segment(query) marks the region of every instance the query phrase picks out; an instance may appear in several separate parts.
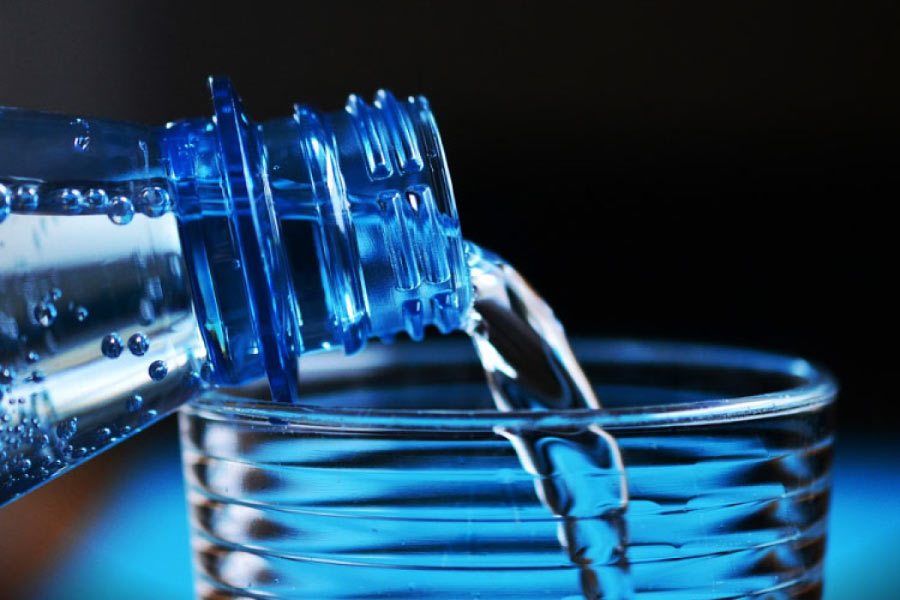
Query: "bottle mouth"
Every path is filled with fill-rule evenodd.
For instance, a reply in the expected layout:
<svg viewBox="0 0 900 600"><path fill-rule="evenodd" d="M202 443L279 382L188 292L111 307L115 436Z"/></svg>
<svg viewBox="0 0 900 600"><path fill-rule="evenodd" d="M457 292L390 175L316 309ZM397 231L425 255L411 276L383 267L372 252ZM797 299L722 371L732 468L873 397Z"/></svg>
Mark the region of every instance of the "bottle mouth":
<svg viewBox="0 0 900 600"><path fill-rule="evenodd" d="M296 399L296 356L340 345L349 355L361 349L371 336L389 339L403 331L418 341L429 324L444 332L459 329L473 301L453 191L438 130L427 101L420 96L401 102L388 92L380 90L371 105L352 95L342 111L323 113L305 105L296 105L292 117L255 124L246 114L228 78L210 78L214 112L212 120L190 120L169 125L166 142L172 167L185 254L194 261L192 276L198 315L219 383L236 384L266 374L275 399ZM220 190L202 192L216 179Z"/></svg>
<svg viewBox="0 0 900 600"><path fill-rule="evenodd" d="M390 338L403 331L415 340L421 340L428 325L435 325L443 334L458 329L472 301L458 214L440 136L428 102L424 97L411 97L401 103L389 92L380 90L371 106L357 96L350 96L343 112L329 114L322 120L327 126L306 128L306 148L319 150L315 162L334 169L325 179L334 185L315 186L322 193L315 201L344 214L344 219L334 219L342 234L327 237L345 246L332 254L342 258L359 258L358 270L347 261L330 277L333 303L345 323L354 323L354 314L363 316L343 335L343 345L348 354L359 350L367 337ZM298 122L312 115L311 109L297 107ZM352 273L355 278L341 277L338 271ZM333 152L331 159L321 156ZM329 137L338 143L327 144Z"/></svg>

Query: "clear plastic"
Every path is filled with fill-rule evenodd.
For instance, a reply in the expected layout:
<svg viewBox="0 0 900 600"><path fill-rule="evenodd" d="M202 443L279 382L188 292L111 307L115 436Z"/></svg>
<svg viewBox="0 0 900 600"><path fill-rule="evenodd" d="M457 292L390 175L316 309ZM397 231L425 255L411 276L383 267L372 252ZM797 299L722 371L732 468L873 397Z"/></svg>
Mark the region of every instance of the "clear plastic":
<svg viewBox="0 0 900 600"><path fill-rule="evenodd" d="M198 598L385 599L457 600L462 598L559 599L634 598L640 600L821 599L834 423L835 384L828 375L801 359L755 351L702 345L606 340L573 345L604 409L498 410L485 383L482 368L466 340L446 340L415 347L401 344L370 349L339 362L317 355L302 364L303 405L285 406L267 402L265 387L205 394L183 408L179 417L192 532L196 589ZM592 438L597 429L613 436L622 454L629 492L622 531L617 493L621 488L617 473L570 452L552 473L527 468L507 433L563 448ZM548 510L547 485L563 490L567 514ZM591 595L584 584L585 566L592 568L603 593Z"/></svg>
<svg viewBox="0 0 900 600"><path fill-rule="evenodd" d="M161 418L209 384L233 385L266 375L275 401L289 403L295 399L297 356L338 346L353 354L371 337L389 338L403 331L419 340L428 324L447 332L458 328L472 300L455 204L437 129L425 98L400 101L382 90L371 105L352 95L343 110L327 113L297 105L290 117L256 124L248 118L227 79L211 78L214 116L173 122L159 128L0 107L0 505L46 481Z"/></svg>

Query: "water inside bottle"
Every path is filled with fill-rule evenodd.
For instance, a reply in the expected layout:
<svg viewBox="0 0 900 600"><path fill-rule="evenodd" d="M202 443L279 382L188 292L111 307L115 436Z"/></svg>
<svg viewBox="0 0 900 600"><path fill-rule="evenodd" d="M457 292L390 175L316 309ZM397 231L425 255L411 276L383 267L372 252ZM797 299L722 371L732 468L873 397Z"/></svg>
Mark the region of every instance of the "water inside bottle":
<svg viewBox="0 0 900 600"><path fill-rule="evenodd" d="M114 194L98 187L64 186L53 190L28 182L1 186L0 193L12 201L0 224L0 505L61 471L86 459L171 411L196 393L205 352L197 331L175 217L172 213L135 214L132 202L121 190ZM137 196L158 197L149 187ZM123 202L132 207L123 212Z"/></svg>

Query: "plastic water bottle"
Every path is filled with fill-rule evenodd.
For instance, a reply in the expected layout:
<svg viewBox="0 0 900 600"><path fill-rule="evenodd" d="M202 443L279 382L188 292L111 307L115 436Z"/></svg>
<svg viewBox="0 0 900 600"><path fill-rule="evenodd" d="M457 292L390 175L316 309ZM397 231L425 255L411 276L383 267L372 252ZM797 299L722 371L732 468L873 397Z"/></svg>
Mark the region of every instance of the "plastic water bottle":
<svg viewBox="0 0 900 600"><path fill-rule="evenodd" d="M209 384L235 385L266 375L275 401L290 402L296 395L296 360L303 353L336 347L355 353L371 337L389 338L404 331L417 340L429 324L445 332L458 329L472 301L459 224L438 131L425 98L401 100L382 90L371 105L352 95L343 110L325 113L298 104L291 116L256 124L247 117L227 78L211 78L214 116L178 121L159 127L0 108L0 506L160 419Z"/></svg>

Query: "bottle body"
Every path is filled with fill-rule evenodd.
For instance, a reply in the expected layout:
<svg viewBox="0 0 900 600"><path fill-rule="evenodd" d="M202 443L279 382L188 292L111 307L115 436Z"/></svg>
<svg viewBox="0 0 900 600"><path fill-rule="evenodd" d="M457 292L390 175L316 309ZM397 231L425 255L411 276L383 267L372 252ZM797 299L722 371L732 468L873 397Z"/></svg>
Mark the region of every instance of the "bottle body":
<svg viewBox="0 0 900 600"><path fill-rule="evenodd" d="M401 103L381 92L372 107L352 96L344 110L323 114L310 107L296 107L293 116L256 125L245 115L227 80L211 80L215 113L212 119L188 119L156 128L0 108L0 460L0 505L158 420L209 384L231 385L267 375L275 400L289 403L297 398L296 359L304 353L341 346L349 353L358 350L370 336L389 337L403 331L417 339L429 323L446 332L457 328L470 301L458 221L437 132L424 98Z"/></svg>

